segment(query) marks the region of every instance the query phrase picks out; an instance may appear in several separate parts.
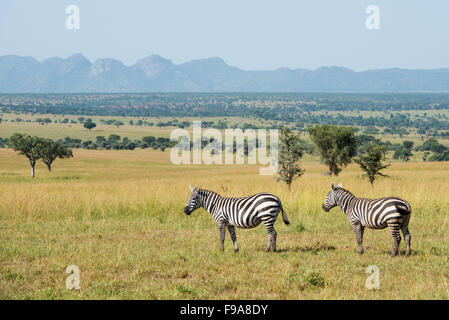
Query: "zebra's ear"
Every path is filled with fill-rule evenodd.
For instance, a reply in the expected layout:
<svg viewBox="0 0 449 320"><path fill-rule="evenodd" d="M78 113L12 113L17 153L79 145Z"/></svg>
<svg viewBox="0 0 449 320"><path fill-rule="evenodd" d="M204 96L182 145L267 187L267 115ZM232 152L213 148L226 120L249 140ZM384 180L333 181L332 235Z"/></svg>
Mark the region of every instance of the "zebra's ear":
<svg viewBox="0 0 449 320"><path fill-rule="evenodd" d="M197 186L192 187L192 186L189 185L189 188L191 192L195 191L197 188Z"/></svg>
<svg viewBox="0 0 449 320"><path fill-rule="evenodd" d="M331 189L334 189L334 183L331 183Z"/></svg>
<svg viewBox="0 0 449 320"><path fill-rule="evenodd" d="M336 186L339 188L342 188L342 183L340 183Z"/></svg>

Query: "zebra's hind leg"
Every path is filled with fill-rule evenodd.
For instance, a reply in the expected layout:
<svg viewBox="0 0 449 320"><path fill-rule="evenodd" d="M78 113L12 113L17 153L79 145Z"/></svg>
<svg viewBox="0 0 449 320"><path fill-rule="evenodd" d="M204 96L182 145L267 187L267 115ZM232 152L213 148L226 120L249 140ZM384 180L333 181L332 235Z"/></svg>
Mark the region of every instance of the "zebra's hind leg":
<svg viewBox="0 0 449 320"><path fill-rule="evenodd" d="M402 230L403 236L406 243L406 256L409 256L410 254L410 244L411 236L409 232L408 227L403 227Z"/></svg>
<svg viewBox="0 0 449 320"><path fill-rule="evenodd" d="M271 234L269 235L271 235L271 239L272 251L275 252L276 252L276 246L277 234L275 230L274 231L274 227L273 230Z"/></svg>
<svg viewBox="0 0 449 320"><path fill-rule="evenodd" d="M236 254L239 250L236 238L235 227L230 225L227 226L227 227L234 245L234 251Z"/></svg>
<svg viewBox="0 0 449 320"><path fill-rule="evenodd" d="M270 251L271 245L271 240L269 234L268 236L268 240L267 245L265 251L268 252Z"/></svg>
<svg viewBox="0 0 449 320"><path fill-rule="evenodd" d="M404 239L406 243L406 256L409 256L410 254L410 246L411 236L408 229L408 225L410 217L410 215L408 215L404 220L401 227L402 232Z"/></svg>
<svg viewBox="0 0 449 320"><path fill-rule="evenodd" d="M388 226L390 227L390 231L393 238L393 248L391 254L392 257L396 256L398 253L399 246L401 241L401 237L399 231L400 223L396 222L392 222L394 223L389 223Z"/></svg>
<svg viewBox="0 0 449 320"><path fill-rule="evenodd" d="M261 219L264 223L268 234L268 241L267 246L265 251L270 251L270 247L275 253L276 249L276 244L277 234L274 228L275 217L271 216L267 216Z"/></svg>
<svg viewBox="0 0 449 320"><path fill-rule="evenodd" d="M269 230L268 231L268 241L265 252L269 252L270 251L270 247L274 253L276 250L276 244L277 234L273 227Z"/></svg>

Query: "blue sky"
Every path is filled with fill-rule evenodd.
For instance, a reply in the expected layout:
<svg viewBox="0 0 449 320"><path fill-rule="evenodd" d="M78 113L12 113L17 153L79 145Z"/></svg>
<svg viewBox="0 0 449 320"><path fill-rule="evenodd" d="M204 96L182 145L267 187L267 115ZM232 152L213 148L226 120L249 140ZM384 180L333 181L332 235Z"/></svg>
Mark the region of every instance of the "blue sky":
<svg viewBox="0 0 449 320"><path fill-rule="evenodd" d="M55 56L66 57L78 51L91 60L104 57L116 58L129 65L150 54L158 54L176 63L180 63L199 58L219 56L229 64L245 69L274 69L282 67L312 69L325 65L336 65L358 70L393 67L423 69L449 67L449 0L308 0L166 0L155 1L129 0L125 1L101 0L0 0L0 55L13 54L34 56L40 60ZM73 3L80 8L80 30L68 30L65 26L65 8ZM380 10L380 30L368 30L365 26L366 15L365 8L369 5L377 5Z"/></svg>

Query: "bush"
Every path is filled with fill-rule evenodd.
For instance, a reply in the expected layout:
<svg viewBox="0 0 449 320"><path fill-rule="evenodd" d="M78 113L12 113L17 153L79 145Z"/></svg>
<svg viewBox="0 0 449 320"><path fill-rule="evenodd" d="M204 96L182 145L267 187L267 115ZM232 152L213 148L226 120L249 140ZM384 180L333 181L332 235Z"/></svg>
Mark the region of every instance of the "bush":
<svg viewBox="0 0 449 320"><path fill-rule="evenodd" d="M449 151L445 151L444 153L437 153L433 155L429 158L429 161L449 161Z"/></svg>

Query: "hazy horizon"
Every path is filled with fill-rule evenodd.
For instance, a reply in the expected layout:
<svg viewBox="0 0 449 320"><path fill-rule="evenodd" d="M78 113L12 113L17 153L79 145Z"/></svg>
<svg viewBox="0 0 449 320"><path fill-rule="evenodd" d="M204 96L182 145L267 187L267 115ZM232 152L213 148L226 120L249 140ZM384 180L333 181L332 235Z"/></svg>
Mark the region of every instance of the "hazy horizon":
<svg viewBox="0 0 449 320"><path fill-rule="evenodd" d="M339 68L348 69L355 72L361 72L379 70L394 69L411 70L415 71L426 70L449 69L449 67L423 68L400 68L396 67L382 68L377 68L362 70L355 70L344 66L334 65L323 65L312 69L310 68L298 68L280 67L273 69L245 69L235 65L229 64L226 60L221 57L216 56L214 57L200 57L178 63L175 63L171 58L162 56L156 53L152 53L142 57L133 62L129 64L122 61L118 59L109 57L99 57L94 60L89 59L86 55L78 52L63 57L57 56L50 56L46 58L39 59L35 57L31 56L26 56L22 55L14 54L1 55L0 57L11 55L10 56L30 57L35 59L41 63L47 60L54 58L68 59L72 56L76 55L80 55L87 59L93 64L96 60L105 59L112 59L117 60L121 62L127 67L134 66L137 62L150 56L160 56L160 57L171 61L173 64L178 65L196 60L201 61L199 60L215 59L217 58L223 60L228 66L233 67L240 69L244 71L275 71L281 69L288 69L292 70L299 69L314 71L323 67L332 68Z"/></svg>
<svg viewBox="0 0 449 320"><path fill-rule="evenodd" d="M92 62L100 58L111 58L119 60L128 66L151 54L157 54L177 64L210 57L220 57L229 65L245 70L275 70L281 68L314 70L322 66L336 66L358 71L395 68L408 69L437 69L449 67L449 21L446 17L449 10L449 1L435 0L431 4L416 0L398 0L393 2L385 0L348 0L343 3L330 0L310 1L285 0L277 2L267 0L239 2L235 0L224 2L213 2L204 0L186 1L176 0L152 2L132 1L125 2L113 1L62 0L57 2L53 1L2 0L0 4L0 56L9 55L32 56L40 61L53 57L66 58L74 53L79 52ZM80 30L68 30L65 25L67 15L65 11L68 5L78 5L80 12ZM380 29L370 30L366 28L365 21L369 15L365 11L368 5L377 5L380 11Z"/></svg>

